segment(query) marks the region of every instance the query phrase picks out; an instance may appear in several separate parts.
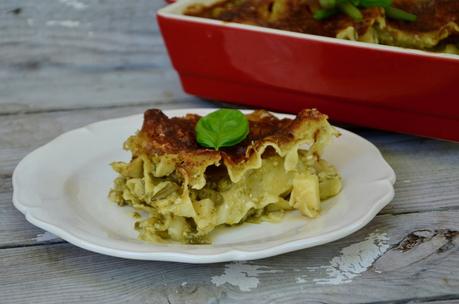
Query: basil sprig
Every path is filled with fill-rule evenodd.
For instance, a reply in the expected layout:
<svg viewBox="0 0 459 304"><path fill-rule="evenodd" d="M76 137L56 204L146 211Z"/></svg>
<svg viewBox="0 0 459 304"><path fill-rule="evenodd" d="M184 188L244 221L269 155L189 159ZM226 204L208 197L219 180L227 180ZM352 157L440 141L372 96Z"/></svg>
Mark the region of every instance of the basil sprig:
<svg viewBox="0 0 459 304"><path fill-rule="evenodd" d="M321 8L315 11L313 16L317 20L324 20L340 12L344 13L356 21L361 21L364 17L358 8L380 7L385 8L386 16L393 19L413 22L416 21L416 15L407 12L397 8L392 7L392 0L319 0Z"/></svg>
<svg viewBox="0 0 459 304"><path fill-rule="evenodd" d="M228 147L236 145L245 139L249 132L249 124L245 115L238 110L230 109L220 109L201 118L196 125L195 130L197 142L204 147L213 148L217 150L222 147Z"/></svg>

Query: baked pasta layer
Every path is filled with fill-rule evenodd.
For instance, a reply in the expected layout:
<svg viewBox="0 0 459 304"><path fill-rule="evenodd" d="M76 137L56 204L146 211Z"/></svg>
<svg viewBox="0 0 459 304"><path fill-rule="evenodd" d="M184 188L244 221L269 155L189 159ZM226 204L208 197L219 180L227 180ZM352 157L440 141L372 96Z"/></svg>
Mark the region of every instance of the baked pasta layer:
<svg viewBox="0 0 459 304"><path fill-rule="evenodd" d="M356 21L342 13L325 20L318 21L313 18L313 11L321 7L318 0L224 0L209 6L195 5L188 7L185 14L195 16L245 24L256 25L291 31L364 42L375 43L440 52L459 54L459 1L455 0L393 0L393 5L398 8L403 9L416 15L418 20L411 22L399 21L386 18L384 9L375 7L362 9L363 21Z"/></svg>
<svg viewBox="0 0 459 304"><path fill-rule="evenodd" d="M137 210L140 218L135 225L141 239L151 241L172 240L187 243L210 243L210 233L222 225L237 225L246 221L255 222L262 220L278 221L286 211L296 209L309 218L320 215L320 201L337 194L341 188L341 179L335 168L320 157L327 142L339 134L327 121L327 117L315 110L302 110L295 119L278 119L267 111L259 110L247 115L250 128L247 138L236 146L217 150L200 147L195 140L194 128L200 116L192 114L179 118L169 118L158 110L147 110L141 130L125 142L125 148L132 152L131 162L114 162L111 167L119 174L109 195L110 199L121 206L131 206Z"/></svg>

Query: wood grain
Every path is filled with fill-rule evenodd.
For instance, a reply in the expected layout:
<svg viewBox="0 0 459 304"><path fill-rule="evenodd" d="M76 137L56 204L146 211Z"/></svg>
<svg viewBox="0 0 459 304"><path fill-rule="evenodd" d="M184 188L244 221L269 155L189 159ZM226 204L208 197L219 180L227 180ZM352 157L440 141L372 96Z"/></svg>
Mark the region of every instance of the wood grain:
<svg viewBox="0 0 459 304"><path fill-rule="evenodd" d="M96 302L101 303L254 303L264 302L275 303L373 303L382 303L396 300L404 304L415 298L426 301L459 299L459 276L456 270L459 262L459 225L457 221L459 211L427 212L418 214L384 215L377 217L370 225L349 237L330 244L266 259L245 263L267 271L255 277L259 280L258 286L243 293L239 287L228 283L218 286L212 282L212 278L221 276L225 268L235 264L193 265L187 264L123 260L91 253L67 244L61 244L0 250L2 273L0 277L0 292L3 296L3 303L61 303L64 298L66 303ZM320 283L321 278L327 283L330 275L326 270L333 258L343 256L349 259L364 258L371 248L363 246L360 250L345 254L342 250L354 244L360 244L373 233L386 236L387 249L367 270L358 274L348 282L337 285Z"/></svg>
<svg viewBox="0 0 459 304"><path fill-rule="evenodd" d="M208 107L213 105L202 101L168 101L164 102L156 102L141 106L131 106L102 109L86 109L74 111L56 111L43 113L29 114L8 115L0 116L0 174L4 175L11 174L16 165L23 157L34 149L48 142L59 135L67 131L84 126L90 123L106 119L142 113L147 109L151 107L155 107L163 109L169 109L191 107Z"/></svg>
<svg viewBox="0 0 459 304"><path fill-rule="evenodd" d="M83 4L83 8L75 8L71 1L42 0L38 7L34 0L18 1L9 1L1 0L0 5L0 113L11 113L37 111L47 109L62 109L134 104L145 104L155 102L196 100L182 92L176 73L171 67L163 41L158 30L154 15L155 11L166 4L162 1L147 0L129 1L76 1ZM19 14L13 12L20 8Z"/></svg>

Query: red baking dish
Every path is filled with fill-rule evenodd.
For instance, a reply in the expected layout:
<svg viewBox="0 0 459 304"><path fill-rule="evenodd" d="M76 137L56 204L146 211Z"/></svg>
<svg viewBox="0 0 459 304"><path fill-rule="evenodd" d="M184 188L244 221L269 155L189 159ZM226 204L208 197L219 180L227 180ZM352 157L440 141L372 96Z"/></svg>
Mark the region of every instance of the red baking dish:
<svg viewBox="0 0 459 304"><path fill-rule="evenodd" d="M287 112L295 112L303 108L314 107L327 114L335 121L424 136L459 141L459 55L441 54L349 41L241 24L230 23L183 15L183 10L191 4L202 3L211 4L213 0L181 0L158 11L157 18L173 65L179 74L184 90L188 93L205 98Z"/></svg>

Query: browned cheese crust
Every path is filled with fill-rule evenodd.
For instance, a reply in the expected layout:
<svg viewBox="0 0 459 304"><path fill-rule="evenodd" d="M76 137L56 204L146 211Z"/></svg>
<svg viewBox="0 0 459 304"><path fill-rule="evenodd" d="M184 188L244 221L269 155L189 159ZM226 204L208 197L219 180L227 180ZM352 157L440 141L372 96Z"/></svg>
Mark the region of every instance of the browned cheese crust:
<svg viewBox="0 0 459 304"><path fill-rule="evenodd" d="M134 155L146 154L148 155L181 154L191 158L195 155L207 155L212 158L216 156L234 163L239 163L250 157L254 151L268 141L280 145L290 142L294 139L294 131L300 127L305 121L318 120L326 120L328 117L314 109L309 109L301 111L295 119L279 119L270 113L264 110L257 110L252 113L247 115L250 130L248 135L245 140L235 146L218 150L210 149L200 146L196 141L195 127L201 116L194 114L189 114L184 117L175 117L169 118L161 111L157 109L150 109L145 112L143 125L137 136L142 141L137 141L137 145L135 146Z"/></svg>
<svg viewBox="0 0 459 304"><path fill-rule="evenodd" d="M198 6L190 7L186 13L189 15L221 20L223 21L257 25L279 29L310 34L332 37L336 36L338 32L350 26L354 26L360 35L364 34L377 18L383 16L382 10L377 8L371 8L363 10L363 22L356 22L351 18L343 14L321 21L314 20L312 11L318 7L318 1L306 1L286 0L287 10L283 12L276 20L269 20L269 15L272 10L272 0L260 0L230 1L218 2L210 6ZM223 11L217 16L214 15L215 10L221 8ZM234 5L230 4L235 2L239 4Z"/></svg>
<svg viewBox="0 0 459 304"><path fill-rule="evenodd" d="M193 181L194 177L198 178L208 166L220 166L222 161L228 170L233 181L238 179L247 168L257 167L261 155L266 156L276 152L281 155L286 151L290 150L293 146L306 143L313 144L322 132L324 136L330 132L327 116L314 109L307 109L299 112L295 119L279 119L265 110L257 110L247 116L249 122L250 132L245 140L233 147L214 150L199 146L195 138L195 126L201 116L190 113L184 117L177 117L169 118L158 109L152 109L145 112L143 126L137 135L131 137L125 144L125 148L132 151L133 158L143 155L156 156L160 157L165 155L171 158L181 176L186 176L191 184L204 185L197 181Z"/></svg>
<svg viewBox="0 0 459 304"><path fill-rule="evenodd" d="M313 18L313 12L320 8L319 0L228 0L219 2L209 6L198 5L189 7L185 14L225 21L256 25L290 31L324 36L412 48L425 49L442 52L447 44L456 44L459 49L459 0L394 0L393 5L417 16L417 20L413 22L399 21L385 17L385 10L381 8L371 8L361 9L363 20L358 22L342 13L320 21ZM281 3L277 8L275 3Z"/></svg>
<svg viewBox="0 0 459 304"><path fill-rule="evenodd" d="M390 25L405 31L409 31L415 33L419 33L435 31L440 29L450 22L459 23L459 1L455 0L394 0L394 6L410 12L417 16L416 22L406 22L389 19L387 21Z"/></svg>

